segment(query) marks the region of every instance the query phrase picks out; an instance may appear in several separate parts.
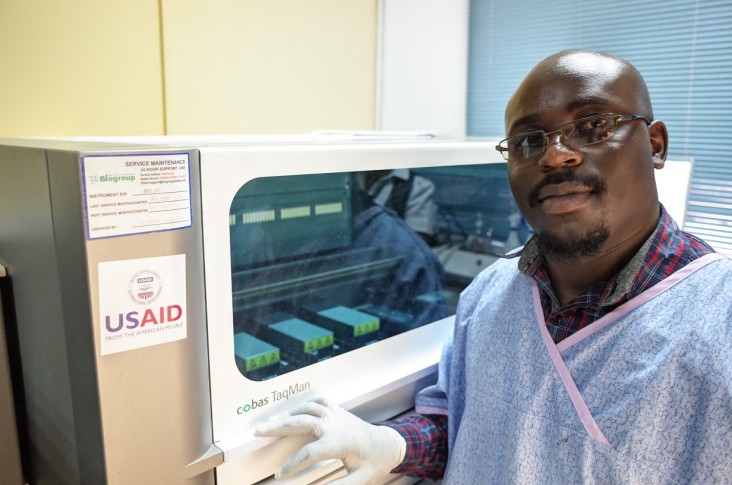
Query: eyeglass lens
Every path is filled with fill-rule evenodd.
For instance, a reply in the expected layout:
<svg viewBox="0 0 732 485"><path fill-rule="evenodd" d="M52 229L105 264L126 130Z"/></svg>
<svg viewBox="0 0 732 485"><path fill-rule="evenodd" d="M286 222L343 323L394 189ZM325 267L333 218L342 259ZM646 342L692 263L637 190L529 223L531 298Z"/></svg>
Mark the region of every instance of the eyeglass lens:
<svg viewBox="0 0 732 485"><path fill-rule="evenodd" d="M617 124L613 115L608 114L589 117L576 120L563 126L558 130L561 134L563 144L576 147L602 142L612 137ZM544 151L549 135L541 130L522 134L504 140L507 150L508 159L519 160L531 158L540 154Z"/></svg>

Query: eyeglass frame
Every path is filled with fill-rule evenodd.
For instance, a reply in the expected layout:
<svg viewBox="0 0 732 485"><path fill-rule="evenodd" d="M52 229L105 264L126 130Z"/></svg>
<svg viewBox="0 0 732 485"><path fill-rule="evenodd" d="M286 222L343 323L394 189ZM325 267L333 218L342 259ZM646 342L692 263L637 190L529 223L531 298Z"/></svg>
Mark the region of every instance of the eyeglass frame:
<svg viewBox="0 0 732 485"><path fill-rule="evenodd" d="M593 142L575 146L570 144L565 143L567 137L562 131L569 126L574 125L578 122L609 116L612 116L616 128L619 123L624 122L640 120L645 121L647 126L650 126L652 122L645 116L633 114L623 115L619 115L612 113L603 113L599 114L583 117L567 123L550 132L546 132L542 130L534 130L521 133L506 138L500 141L495 147L506 161L510 161L507 153L509 150L508 146L504 147L500 144L508 144L508 140L518 137L528 135L534 133L543 135L543 147L541 151L529 157L524 157L517 160L524 161L543 154L546 150L550 138L558 132L560 135L560 141L564 144L572 148L577 148L583 146L588 146L606 141L613 137L615 133L604 139Z"/></svg>

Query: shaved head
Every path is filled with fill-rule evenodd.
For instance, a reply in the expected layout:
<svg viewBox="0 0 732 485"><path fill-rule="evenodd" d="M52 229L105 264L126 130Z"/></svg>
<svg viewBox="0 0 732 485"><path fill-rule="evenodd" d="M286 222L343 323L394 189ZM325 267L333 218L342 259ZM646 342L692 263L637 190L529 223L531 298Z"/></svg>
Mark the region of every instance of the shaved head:
<svg viewBox="0 0 732 485"><path fill-rule="evenodd" d="M653 111L649 93L642 75L631 63L619 57L605 53L582 50L567 50L549 56L536 65L526 76L509 100L505 114L506 132L508 133L517 120L516 109L525 105L527 100L534 97L543 96L549 100L552 96L544 95L540 88L545 85L549 77L556 76L584 85L595 83L600 86L620 82L628 85L626 92L631 94L633 99L633 112L653 121ZM590 103L595 100L578 98L573 100L573 104L566 107L571 110L582 103ZM566 89L575 89L568 81ZM521 113L528 116L532 113Z"/></svg>

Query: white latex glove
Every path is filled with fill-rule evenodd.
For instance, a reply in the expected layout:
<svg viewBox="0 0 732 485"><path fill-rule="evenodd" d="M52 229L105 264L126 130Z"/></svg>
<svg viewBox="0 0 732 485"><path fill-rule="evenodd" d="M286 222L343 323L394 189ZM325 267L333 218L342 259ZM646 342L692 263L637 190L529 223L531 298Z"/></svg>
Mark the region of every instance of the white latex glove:
<svg viewBox="0 0 732 485"><path fill-rule="evenodd" d="M255 436L275 436L308 435L317 439L299 450L288 459L284 463L275 474L275 479L285 479L302 471L318 462L333 459L340 459L348 472L347 476L332 482L332 485L367 485L383 483L391 470L401 463L406 451L406 441L398 432L389 427L369 424L339 406L330 404L323 398L301 404L286 414L274 417L255 429Z"/></svg>

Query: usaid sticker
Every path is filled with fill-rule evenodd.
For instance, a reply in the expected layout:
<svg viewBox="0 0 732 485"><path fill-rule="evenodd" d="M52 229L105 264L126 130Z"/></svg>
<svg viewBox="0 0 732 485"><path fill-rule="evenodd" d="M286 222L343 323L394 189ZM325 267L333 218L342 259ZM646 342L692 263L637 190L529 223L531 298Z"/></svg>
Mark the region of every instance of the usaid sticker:
<svg viewBox="0 0 732 485"><path fill-rule="evenodd" d="M99 295L101 354L105 355L165 343L186 338L187 333L186 310L186 289L185 254L162 257L99 263Z"/></svg>

